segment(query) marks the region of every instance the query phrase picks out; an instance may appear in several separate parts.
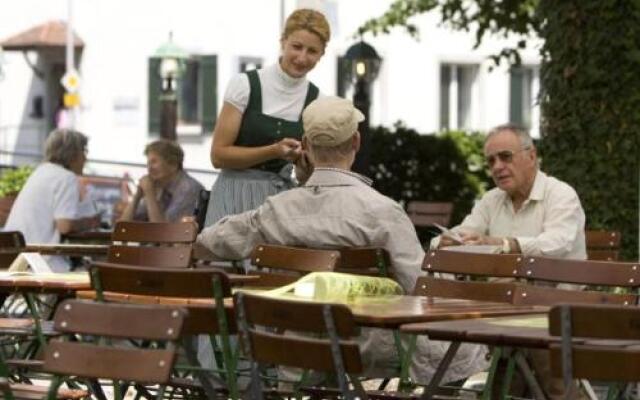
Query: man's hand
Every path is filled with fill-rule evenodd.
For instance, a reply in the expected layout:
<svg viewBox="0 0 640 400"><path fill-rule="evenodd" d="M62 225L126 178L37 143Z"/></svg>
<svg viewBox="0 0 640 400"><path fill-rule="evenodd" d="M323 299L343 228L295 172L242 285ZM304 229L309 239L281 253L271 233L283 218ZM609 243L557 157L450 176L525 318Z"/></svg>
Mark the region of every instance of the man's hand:
<svg viewBox="0 0 640 400"><path fill-rule="evenodd" d="M463 239L463 243L466 245L497 245L501 246L503 242L502 243L502 238L487 236L471 232L460 232Z"/></svg>
<svg viewBox="0 0 640 400"><path fill-rule="evenodd" d="M286 160L291 162L295 162L299 158L302 153L301 143L298 140L290 138L284 138L275 144L278 158Z"/></svg>

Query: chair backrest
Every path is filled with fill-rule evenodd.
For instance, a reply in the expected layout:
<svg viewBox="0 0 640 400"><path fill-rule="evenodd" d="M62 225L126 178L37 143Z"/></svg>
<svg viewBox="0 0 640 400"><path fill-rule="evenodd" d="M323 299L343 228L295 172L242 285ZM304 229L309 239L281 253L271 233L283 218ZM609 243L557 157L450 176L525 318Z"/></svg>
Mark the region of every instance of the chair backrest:
<svg viewBox="0 0 640 400"><path fill-rule="evenodd" d="M189 267L192 263L192 246L197 235L197 225L192 222L161 223L120 221L116 224L112 236L112 241L121 243L115 243L110 246L107 257L107 261L113 263L155 267L162 268L166 267L179 268Z"/></svg>
<svg viewBox="0 0 640 400"><path fill-rule="evenodd" d="M588 304L604 304L635 305L638 301L638 296L633 294L621 294L597 291L586 291L559 289L559 288L530 285L517 282L475 282L436 278L432 277L419 277L413 295L436 297L505 303L517 305L550 306L565 302Z"/></svg>
<svg viewBox="0 0 640 400"><path fill-rule="evenodd" d="M441 273L460 274L470 276L496 277L507 278L518 278L518 266L522 259L522 255L510 254L482 254L462 252L446 250L431 250L426 253L423 263L422 269L430 274L437 273Z"/></svg>
<svg viewBox="0 0 640 400"><path fill-rule="evenodd" d="M362 372L362 363L358 346L356 342L349 340L357 335L357 328L350 310L345 305L310 302L291 301L239 292L235 294L234 301L242 334L243 346L253 363L287 366L310 370L335 373L343 393L347 391L345 374L358 374ZM257 374L252 374L252 379L259 379ZM257 371L257 366L253 365L252 372Z"/></svg>
<svg viewBox="0 0 640 400"><path fill-rule="evenodd" d="M520 261L519 274L522 278L558 283L565 283L635 288L640 287L640 263L605 261L579 260L562 259L546 257L522 257Z"/></svg>
<svg viewBox="0 0 640 400"><path fill-rule="evenodd" d="M52 341L45 347L43 371L59 375L71 375L92 378L105 378L147 383L166 383L169 379L176 353L173 343L180 337L187 312L183 309L176 307L106 303L100 303L83 300L65 300L56 310L54 321L55 330L64 334L74 335L79 334L90 335L94 337L142 339L170 343L166 347L142 349L109 345L109 341L86 343L75 341Z"/></svg>
<svg viewBox="0 0 640 400"><path fill-rule="evenodd" d="M378 276L388 277L391 273L391 263L390 256L387 250L383 248L371 247L353 247L340 249L340 256L338 264L334 271L356 274Z"/></svg>
<svg viewBox="0 0 640 400"><path fill-rule="evenodd" d="M310 272L329 271L333 271L339 263L340 255L340 251L334 250L326 250L274 245L261 244L255 247L251 255L251 261L253 265L259 268L265 268L295 272L301 274L305 274Z"/></svg>
<svg viewBox="0 0 640 400"><path fill-rule="evenodd" d="M23 234L18 231L6 231L4 232L0 232L0 269L4 269L8 268L25 246L25 240Z"/></svg>
<svg viewBox="0 0 640 400"><path fill-rule="evenodd" d="M449 298L493 302L515 304L516 282L475 282L436 278L429 276L418 277L413 293L413 295L421 296Z"/></svg>
<svg viewBox="0 0 640 400"><path fill-rule="evenodd" d="M453 202L438 202L416 201L410 201L407 206L407 214L415 226L432 226L436 223L443 226L448 227L450 223L451 216L453 211Z"/></svg>
<svg viewBox="0 0 640 400"><path fill-rule="evenodd" d="M210 191L205 189L201 189L199 193L194 212L195 221L198 227L197 230L198 233L202 231L206 218L207 211L210 198Z"/></svg>
<svg viewBox="0 0 640 400"><path fill-rule="evenodd" d="M140 296L151 297L154 302L164 303L163 298L175 298L166 300L170 303L175 303L176 299L181 299L189 313L184 329L185 334L206 333L216 333L220 328L220 321L215 312L215 307L223 298L231 296L231 286L229 279L225 273L217 270L201 268L197 269L168 268L158 269L136 266L96 262L90 268L92 287L99 293L98 297L101 298L100 293L106 294L106 292L124 294L128 296ZM231 309L226 309L226 318L228 329L231 333L236 331L235 318ZM195 304L190 301L196 299L210 299L209 307Z"/></svg>
<svg viewBox="0 0 640 400"><path fill-rule="evenodd" d="M565 382L565 387L573 387L570 383L573 378L579 378L631 382L640 380L640 349L637 345L640 341L640 309L633 307L607 306L562 305L552 308L549 314L549 331L551 335L562 337L560 343L552 346L550 356L552 373L556 376L562 376ZM619 339L624 342L612 342ZM570 392L567 398L571 398ZM596 339L601 341L587 340Z"/></svg>
<svg viewBox="0 0 640 400"><path fill-rule="evenodd" d="M591 230L587 230L585 234L587 254L589 260L617 261L619 257L619 253L621 245L621 233L617 231Z"/></svg>
<svg viewBox="0 0 640 400"><path fill-rule="evenodd" d="M194 222L158 222L118 221L111 236L112 241L125 242L134 242L142 244L164 245L174 245L181 244L186 245L191 244L195 241L197 234L197 228Z"/></svg>

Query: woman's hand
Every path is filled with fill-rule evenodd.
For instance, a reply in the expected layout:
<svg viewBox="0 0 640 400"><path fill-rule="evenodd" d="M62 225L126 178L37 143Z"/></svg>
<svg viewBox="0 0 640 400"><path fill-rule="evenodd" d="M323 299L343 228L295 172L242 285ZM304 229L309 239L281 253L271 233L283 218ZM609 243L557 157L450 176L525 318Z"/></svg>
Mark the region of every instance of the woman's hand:
<svg viewBox="0 0 640 400"><path fill-rule="evenodd" d="M284 138L278 142L274 144L276 153L278 156L277 158L283 159L292 162L296 162L300 157L302 153L301 143L298 140L290 138Z"/></svg>

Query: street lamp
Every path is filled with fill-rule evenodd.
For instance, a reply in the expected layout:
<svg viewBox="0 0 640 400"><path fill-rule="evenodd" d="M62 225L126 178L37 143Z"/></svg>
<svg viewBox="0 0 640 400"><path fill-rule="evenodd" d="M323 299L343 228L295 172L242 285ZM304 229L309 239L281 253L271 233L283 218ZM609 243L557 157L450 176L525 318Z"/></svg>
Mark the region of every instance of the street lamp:
<svg viewBox="0 0 640 400"><path fill-rule="evenodd" d="M158 73L162 79L162 89L160 97L161 110L160 115L160 137L172 140L176 140L177 112L177 106L176 85L178 80L184 69L184 60L190 57L188 53L173 42L172 33L169 33L169 40L157 49L154 55L160 59L159 69Z"/></svg>
<svg viewBox="0 0 640 400"><path fill-rule="evenodd" d="M370 145L369 122L369 113L371 102L371 87L378 74L382 60L373 47L362 40L349 48L344 56L346 81L355 85L353 99L354 105L365 115L365 120L361 122L358 128L361 135L361 148L357 155L352 169L357 172L365 175L369 174Z"/></svg>

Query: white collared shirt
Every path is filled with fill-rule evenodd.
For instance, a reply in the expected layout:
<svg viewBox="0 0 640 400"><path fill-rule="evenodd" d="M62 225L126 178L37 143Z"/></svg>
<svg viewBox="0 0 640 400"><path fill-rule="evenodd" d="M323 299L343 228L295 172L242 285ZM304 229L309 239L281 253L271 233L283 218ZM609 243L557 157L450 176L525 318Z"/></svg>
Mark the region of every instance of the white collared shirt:
<svg viewBox="0 0 640 400"><path fill-rule="evenodd" d="M514 211L513 203L507 193L499 188L495 188L486 193L460 225L452 229L459 231L465 230L494 237L511 237L517 239L523 254L534 256L545 256L572 259L586 259L585 231L585 215L577 194L571 186L538 170L529 196L518 211Z"/></svg>

